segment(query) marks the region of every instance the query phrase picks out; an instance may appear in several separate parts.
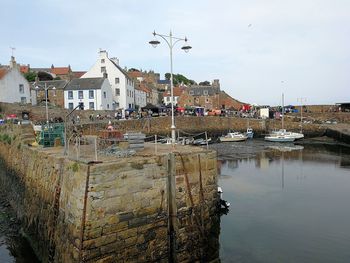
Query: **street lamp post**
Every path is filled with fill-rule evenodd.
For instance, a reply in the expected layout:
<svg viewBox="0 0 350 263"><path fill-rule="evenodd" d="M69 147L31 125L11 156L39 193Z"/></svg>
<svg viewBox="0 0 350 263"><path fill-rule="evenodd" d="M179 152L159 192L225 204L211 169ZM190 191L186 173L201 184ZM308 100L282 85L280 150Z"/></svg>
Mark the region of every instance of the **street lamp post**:
<svg viewBox="0 0 350 263"><path fill-rule="evenodd" d="M45 90L45 101L46 117L46 121L47 125L49 124L48 107L48 91L51 87L55 92L56 88L55 87L51 85L49 86L48 87L46 82L44 86L45 87L42 87L38 85L34 88L37 90L39 90L39 88L41 88Z"/></svg>
<svg viewBox="0 0 350 263"><path fill-rule="evenodd" d="M181 41L185 41L186 44L187 42L187 38L181 38L175 37L173 36L171 30L169 35L158 34L154 30L153 34L154 36L158 36L162 38L167 43L170 50L170 75L171 73L170 80L171 100L171 141L173 146L175 143L175 131L176 129L174 117L174 104L173 83L173 48L175 44ZM151 44L154 48L161 43L157 40L153 40L148 43ZM182 49L186 52L187 52L193 47L186 45L181 48ZM174 42L172 41L175 40Z"/></svg>

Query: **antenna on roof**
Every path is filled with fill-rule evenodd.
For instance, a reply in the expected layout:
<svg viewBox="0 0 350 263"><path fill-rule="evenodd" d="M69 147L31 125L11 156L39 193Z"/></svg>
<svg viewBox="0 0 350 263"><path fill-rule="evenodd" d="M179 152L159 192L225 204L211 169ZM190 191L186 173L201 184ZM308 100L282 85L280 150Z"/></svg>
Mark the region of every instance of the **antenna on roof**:
<svg viewBox="0 0 350 263"><path fill-rule="evenodd" d="M12 54L12 58L14 55L14 50L16 50L16 48L15 47L10 47L10 48L12 51L11 50Z"/></svg>

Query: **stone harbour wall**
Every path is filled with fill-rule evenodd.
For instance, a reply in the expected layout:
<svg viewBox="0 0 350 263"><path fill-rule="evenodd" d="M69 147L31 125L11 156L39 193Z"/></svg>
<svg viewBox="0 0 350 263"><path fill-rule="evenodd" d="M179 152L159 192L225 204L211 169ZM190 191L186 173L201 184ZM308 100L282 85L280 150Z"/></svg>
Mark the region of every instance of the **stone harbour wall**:
<svg viewBox="0 0 350 263"><path fill-rule="evenodd" d="M217 190L217 165L215 152L187 146L177 149L173 154L145 152L130 158L116 158L97 163L84 163L64 158L62 148L35 148L27 145L34 140L32 126L0 125L0 156L9 171L6 178L0 178L1 187L8 187L9 197L13 206L23 223L24 229L35 251L44 262L169 262L169 257L174 258L179 262L209 261L218 257L218 240L216 207L218 199Z"/></svg>

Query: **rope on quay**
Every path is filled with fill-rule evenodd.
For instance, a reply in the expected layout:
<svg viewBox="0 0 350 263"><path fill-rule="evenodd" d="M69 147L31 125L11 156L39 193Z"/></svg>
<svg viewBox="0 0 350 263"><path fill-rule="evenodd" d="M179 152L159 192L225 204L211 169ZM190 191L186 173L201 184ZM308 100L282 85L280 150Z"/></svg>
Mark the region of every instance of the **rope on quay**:
<svg viewBox="0 0 350 263"><path fill-rule="evenodd" d="M180 132L186 135L192 136L193 137L197 137L206 133L206 132L199 133L195 134L189 133L182 130L178 130L179 132L180 134Z"/></svg>

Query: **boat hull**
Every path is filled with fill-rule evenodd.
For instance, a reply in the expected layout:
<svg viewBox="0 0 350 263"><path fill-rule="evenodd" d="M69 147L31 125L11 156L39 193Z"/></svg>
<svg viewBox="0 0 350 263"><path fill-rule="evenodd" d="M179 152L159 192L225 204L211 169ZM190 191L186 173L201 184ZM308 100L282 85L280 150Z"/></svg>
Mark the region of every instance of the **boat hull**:
<svg viewBox="0 0 350 263"><path fill-rule="evenodd" d="M230 138L220 137L220 141L223 142L235 142L246 141L248 137L236 138Z"/></svg>
<svg viewBox="0 0 350 263"><path fill-rule="evenodd" d="M266 141L275 142L291 142L295 141L295 138L293 137L288 137L272 136L266 136L265 139Z"/></svg>

